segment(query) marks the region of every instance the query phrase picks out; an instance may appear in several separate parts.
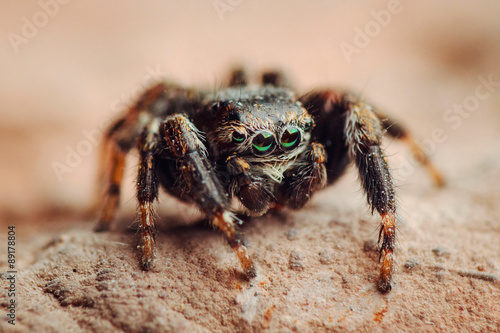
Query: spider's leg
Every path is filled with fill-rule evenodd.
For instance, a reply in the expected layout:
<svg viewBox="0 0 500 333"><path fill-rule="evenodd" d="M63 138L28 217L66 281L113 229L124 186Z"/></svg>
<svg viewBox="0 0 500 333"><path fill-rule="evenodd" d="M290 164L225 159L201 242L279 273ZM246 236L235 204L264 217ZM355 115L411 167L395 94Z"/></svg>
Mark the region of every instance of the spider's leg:
<svg viewBox="0 0 500 333"><path fill-rule="evenodd" d="M101 148L101 155L100 160L101 166L99 172L99 184L106 184L105 194L98 224L95 229L98 231L108 230L112 221L119 203L120 192L120 188L123 176L125 157L129 150L136 146L138 138L154 119L163 117L167 114L175 113L180 105L194 103L196 96L189 91L168 83L158 83L147 90L129 110L126 114L111 124L104 137Z"/></svg>
<svg viewBox="0 0 500 333"><path fill-rule="evenodd" d="M367 194L367 199L372 209L378 211L382 218L379 240L380 244L380 256L382 263L378 287L382 292L391 290L392 275L394 268L394 255L396 223L396 209L394 189L386 158L381 147L382 127L379 120L369 105L350 97L346 97L347 112L345 126L345 135L347 144L350 150L350 154L358 168L361 182Z"/></svg>
<svg viewBox="0 0 500 333"><path fill-rule="evenodd" d="M387 134L394 138L399 139L406 143L410 148L417 161L422 164L433 179L436 186L444 186L445 182L444 178L441 173L433 164L430 160L428 156L422 148L404 126L389 118L385 115L383 115L378 112L375 113L380 120L383 128L386 130Z"/></svg>
<svg viewBox="0 0 500 333"><path fill-rule="evenodd" d="M377 210L382 218L379 241L380 241L380 256L382 263L378 285L380 290L387 291L391 289L391 284L394 267L394 257L396 217L396 209L394 189L392 180L384 153L381 147L382 127L379 120L370 106L365 104L346 94L340 94L333 91L324 91L307 94L301 100L315 118L316 126L313 131L313 138L324 144L328 159L326 164L329 184L341 175L350 160L354 160L359 172L360 179L367 196L367 200L373 211Z"/></svg>
<svg viewBox="0 0 500 333"><path fill-rule="evenodd" d="M154 248L156 229L154 218L154 213L153 204L158 195L158 181L155 156L159 148L158 146L159 136L160 121L156 119L149 124L139 138L139 148L140 160L138 168L137 187L137 197L139 204L139 208L142 248L142 255L141 262L143 269L148 270L153 267L154 253Z"/></svg>
<svg viewBox="0 0 500 333"><path fill-rule="evenodd" d="M289 86L285 76L281 71L275 70L271 70L273 71L267 71L262 73L262 84L264 85L269 84L278 87L287 87Z"/></svg>
<svg viewBox="0 0 500 333"><path fill-rule="evenodd" d="M148 90L134 106L130 108L126 114L111 124L104 136L101 146L99 163L100 163L98 179L99 185L105 183L106 187L98 224L95 228L96 231L104 231L109 230L112 221L119 205L121 184L123 177L124 167L126 154L133 146L140 132L149 121L151 117L148 108L148 104L152 104L165 89L163 85L159 84ZM141 121L139 118L142 113L144 115Z"/></svg>
<svg viewBox="0 0 500 333"><path fill-rule="evenodd" d="M112 137L113 129L118 128L121 123L122 125L122 118L106 133L100 148L100 163L98 179L99 185L105 183L104 201L103 201L98 223L94 231L104 231L109 230L110 225L115 215L116 210L119 205L121 184L123 177L124 167L127 150L120 146Z"/></svg>
<svg viewBox="0 0 500 333"><path fill-rule="evenodd" d="M243 86L247 85L248 81L246 71L242 68L234 68L231 72L229 78L229 86Z"/></svg>
<svg viewBox="0 0 500 333"><path fill-rule="evenodd" d="M176 184L182 184L184 193L192 200L209 219L225 236L229 244L235 251L247 277L251 278L256 276L256 271L238 232L237 227L241 222L229 209L228 196L217 175L212 164L208 159L205 147L195 126L184 115L178 114L167 117L162 126L162 135L166 148L167 157L175 160L181 179Z"/></svg>

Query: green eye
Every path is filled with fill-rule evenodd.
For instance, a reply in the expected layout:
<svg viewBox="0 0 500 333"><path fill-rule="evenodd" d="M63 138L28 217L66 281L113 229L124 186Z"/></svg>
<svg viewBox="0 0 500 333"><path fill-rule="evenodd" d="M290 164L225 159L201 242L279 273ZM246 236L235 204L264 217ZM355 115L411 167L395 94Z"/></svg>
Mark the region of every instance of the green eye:
<svg viewBox="0 0 500 333"><path fill-rule="evenodd" d="M244 141L245 139L245 134L235 131L234 131L232 135L232 138L233 142L238 143L240 143Z"/></svg>
<svg viewBox="0 0 500 333"><path fill-rule="evenodd" d="M262 155L270 153L273 149L275 145L275 141L274 137L271 133L267 132L261 132L254 138L252 143L253 143L254 152L258 155Z"/></svg>
<svg viewBox="0 0 500 333"><path fill-rule="evenodd" d="M287 128L282 135L281 140L281 144L284 149L289 150L294 148L300 143L301 139L301 135L300 131L296 128Z"/></svg>
<svg viewBox="0 0 500 333"><path fill-rule="evenodd" d="M307 131L308 131L312 128L313 124L313 120L310 118L308 118L304 126L304 130Z"/></svg>

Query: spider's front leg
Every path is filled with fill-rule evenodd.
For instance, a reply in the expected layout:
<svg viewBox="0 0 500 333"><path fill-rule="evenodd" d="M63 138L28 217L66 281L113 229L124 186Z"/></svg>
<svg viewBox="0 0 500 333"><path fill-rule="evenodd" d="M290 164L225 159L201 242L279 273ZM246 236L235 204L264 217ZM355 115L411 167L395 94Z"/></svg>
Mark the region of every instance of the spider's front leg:
<svg viewBox="0 0 500 333"><path fill-rule="evenodd" d="M189 197L225 236L229 244L235 251L247 277L252 278L256 276L256 271L238 232L237 227L241 222L229 209L229 203L228 196L207 156L205 147L199 136L199 132L194 125L185 116L177 114L167 118L161 128L161 135L166 148L167 157L176 161L176 168L180 173L180 177L174 186L183 186L184 196Z"/></svg>
<svg viewBox="0 0 500 333"><path fill-rule="evenodd" d="M349 153L354 160L359 171L360 179L367 194L367 199L372 211L376 209L382 218L379 236L380 250L380 258L382 262L378 286L381 291L387 291L391 289L392 276L394 269L394 255L396 223L396 209L394 188L385 155L381 147L381 142L383 131L379 120L370 106L346 96L345 103L347 110L345 125L345 137L349 149Z"/></svg>
<svg viewBox="0 0 500 333"><path fill-rule="evenodd" d="M326 165L329 184L333 183L344 171L350 160L354 160L359 172L360 178L372 211L376 210L382 217L379 239L380 247L380 258L382 262L378 286L381 291L390 291L394 264L393 252L395 245L396 209L394 189L391 176L385 156L381 146L381 142L383 131L380 121L373 111L371 107L346 94L340 94L333 91L323 91L306 94L301 100L305 106L314 116L317 124L312 133L313 140L324 143L328 159Z"/></svg>
<svg viewBox="0 0 500 333"><path fill-rule="evenodd" d="M138 141L139 147L140 161L138 166L137 189L137 197L139 204L139 209L141 234L142 252L141 264L144 270L148 270L152 268L154 263L154 248L156 229L154 218L154 213L153 204L158 195L158 190L157 163L155 156L159 149L159 135L160 121L156 119L149 124L140 136Z"/></svg>

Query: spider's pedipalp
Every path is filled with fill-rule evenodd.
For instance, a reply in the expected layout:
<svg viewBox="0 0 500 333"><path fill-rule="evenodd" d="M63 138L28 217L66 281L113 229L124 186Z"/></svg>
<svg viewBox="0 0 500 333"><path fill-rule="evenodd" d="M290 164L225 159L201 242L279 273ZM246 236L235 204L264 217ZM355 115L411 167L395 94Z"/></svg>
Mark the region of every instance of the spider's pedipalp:
<svg viewBox="0 0 500 333"><path fill-rule="evenodd" d="M279 203L294 209L302 208L311 198L314 193L324 188L327 183L327 174L325 165L326 163L327 155L323 144L315 142L309 146L307 150L303 152L299 159L305 161L302 163L298 163L287 171L283 182L279 191Z"/></svg>
<svg viewBox="0 0 500 333"><path fill-rule="evenodd" d="M229 188L232 195L236 196L240 201L248 210L251 215L258 216L266 213L269 209L269 205L273 198L273 194L270 190L270 181L261 176L255 174L251 169L251 165L243 157L232 155L226 159L225 164L229 174L232 178Z"/></svg>

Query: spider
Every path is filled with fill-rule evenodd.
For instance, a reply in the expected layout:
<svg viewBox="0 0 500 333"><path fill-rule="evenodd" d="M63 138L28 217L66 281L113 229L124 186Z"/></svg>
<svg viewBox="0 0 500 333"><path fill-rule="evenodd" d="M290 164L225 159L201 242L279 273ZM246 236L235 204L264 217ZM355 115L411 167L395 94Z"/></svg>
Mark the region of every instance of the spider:
<svg viewBox="0 0 500 333"><path fill-rule="evenodd" d="M106 184L103 206L96 231L108 230L118 206L126 154L133 148L138 148L139 154L137 184L141 237L141 267L147 271L154 267L156 230L153 204L158 195L160 185L170 194L196 205L215 227L221 231L237 255L246 277L250 279L256 276L256 270L237 227L243 223L236 214L235 201L240 203L248 215L259 216L273 208L286 207L297 209L303 207L311 198L314 193L335 182L351 162L355 164L372 213L376 210L381 216L379 241L381 268L377 286L382 292L390 291L394 266L394 253L397 216L394 186L381 143L383 133L408 142L419 160L428 170L438 185L443 183L442 177L405 129L350 93L331 90L317 90L298 97L296 93L286 85L282 73L275 71L263 73L260 84L248 85L245 71L238 69L232 72L227 86L215 92L207 92L183 87L170 83L160 83L147 90L124 116L114 122L104 136L101 160L101 178Z"/></svg>

